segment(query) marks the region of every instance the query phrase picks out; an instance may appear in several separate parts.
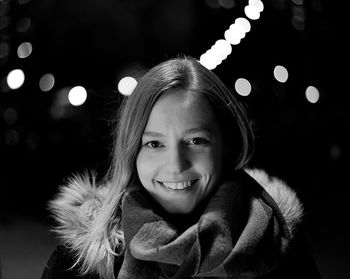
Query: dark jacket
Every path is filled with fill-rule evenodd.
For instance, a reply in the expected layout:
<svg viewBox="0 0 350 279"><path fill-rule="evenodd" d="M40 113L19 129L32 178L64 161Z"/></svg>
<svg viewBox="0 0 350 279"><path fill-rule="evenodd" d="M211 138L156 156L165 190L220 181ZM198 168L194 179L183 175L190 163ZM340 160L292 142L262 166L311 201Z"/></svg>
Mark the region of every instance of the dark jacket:
<svg viewBox="0 0 350 279"><path fill-rule="evenodd" d="M153 209L154 205L143 191L142 187L131 187L124 196L123 207L123 225L125 236L126 248L125 257L115 257L112 266L107 264L102 261L99 267L102 272L101 276L91 273L82 276L78 274L79 263L73 267L77 256L84 256L80 246L74 244L83 240L73 238L85 238L81 228L76 228L77 224L72 217L72 205L77 218L81 219L82 213L88 212L90 222L95 210L99 210L107 192L105 188L98 189L94 187L85 179L80 179L73 181L66 187L62 188L60 194L54 202L54 206L57 220L61 226L59 232L64 245L59 245L49 260L43 274L42 279L55 278L109 278L118 277L118 272L121 278L172 278L163 276L171 274L171 269L181 264L183 258L191 254L200 259L192 265L206 265L202 270L198 267L197 274L214 276L218 274L215 278L259 278L263 279L286 278L321 278L319 274L307 244L304 239L300 224L303 211L302 206L295 193L282 181L268 176L263 171L255 170L248 170L237 174L235 179L227 185L222 186L208 204L206 210L201 217L201 232L195 224L192 235L190 229L185 230L178 234L170 236L164 247L164 236L160 244L156 242L155 253L150 253L149 244L158 241L153 235L163 231L166 236L172 231L161 212ZM226 214L227 209L237 202L237 196L241 197L243 207L237 207L230 216ZM257 238L253 228L260 227L260 215L262 227L266 227L262 235ZM176 251L176 244L178 240L184 239L181 251ZM239 235L232 245L236 228L242 223ZM156 263L160 255L167 259L167 263ZM225 264L212 263L221 256ZM153 231L155 226L162 227L154 224L165 224L163 228ZM230 195L231 189L243 189L234 194ZM187 249L199 246L197 253ZM234 226L228 225L226 221L233 219ZM244 207L248 215L234 213L241 212ZM226 248L232 252L229 256L223 252ZM206 221L212 218L214 225ZM110 271L103 274L104 267ZM209 269L218 270L210 274ZM189 278L179 275L175 278ZM220 211L224 212L224 217L220 215ZM202 224L209 223L207 228ZM210 217L214 211L214 218ZM226 234L230 237L221 237ZM141 250L146 247L148 251ZM211 248L209 243L214 243ZM215 255L210 259L210 254ZM180 262L176 263L178 257Z"/></svg>

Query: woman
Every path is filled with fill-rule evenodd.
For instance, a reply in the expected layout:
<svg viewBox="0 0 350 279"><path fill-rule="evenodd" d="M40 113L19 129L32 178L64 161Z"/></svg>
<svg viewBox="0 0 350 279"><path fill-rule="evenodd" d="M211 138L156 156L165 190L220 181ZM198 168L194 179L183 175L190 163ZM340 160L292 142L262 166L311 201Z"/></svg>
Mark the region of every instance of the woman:
<svg viewBox="0 0 350 279"><path fill-rule="evenodd" d="M303 208L294 191L278 179L271 178L261 170L249 170L247 166L253 150L253 132L244 110L234 96L215 74L190 57L185 57L168 60L154 67L140 79L131 96L124 100L117 118L112 165L105 183L97 186L93 177L76 177L60 190L59 195L50 204L58 224L56 228L61 243L51 257L44 271L43 278L125 278L294 278L301 275L310 278L320 278L301 236L300 227Z"/></svg>

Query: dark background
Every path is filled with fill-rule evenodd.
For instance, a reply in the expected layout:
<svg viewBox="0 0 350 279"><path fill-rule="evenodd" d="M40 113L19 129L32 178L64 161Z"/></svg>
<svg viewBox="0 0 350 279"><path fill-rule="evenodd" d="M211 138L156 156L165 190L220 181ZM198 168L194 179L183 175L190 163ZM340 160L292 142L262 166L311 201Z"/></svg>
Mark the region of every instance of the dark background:
<svg viewBox="0 0 350 279"><path fill-rule="evenodd" d="M0 0L0 41L10 47L0 49L0 260L3 278L38 278L55 244L53 236L48 230L52 222L46 209L47 201L51 199L65 179L72 174L81 172L88 168L97 170L102 177L110 160L112 120L122 97L117 90L118 81L125 75L135 75L165 59L183 54L198 58L218 40L237 17L244 16L243 8L249 1L185 0L73 0L16 0L8 1ZM247 97L236 96L244 103L255 124L257 143L252 165L284 180L297 191L306 208L305 231L323 278L349 278L349 243L347 230L349 190L345 166L349 151L348 144L349 111L347 102L348 88L348 48L345 37L348 32L346 24L344 3L321 0L264 0L265 8L259 20L251 21L252 29L222 64L214 70L232 90L237 77L247 78L252 83L252 93ZM58 100L62 88L84 85L88 93L87 101L81 107L61 106ZM27 77L22 87L16 90L7 89L5 80L8 72L16 68L22 68ZM38 85L40 77L49 72L55 76L55 86L50 92L41 92ZM273 68L280 63L290 72L288 82L281 84L273 78ZM305 88L310 85L317 87L320 93L320 101L313 105L305 99ZM33 53L23 60L17 57L17 48L24 40L33 44ZM30 18L30 26L26 30L18 31L25 18ZM9 120L4 113L11 107L18 113ZM224 8L220 3L234 3L232 8ZM291 24L293 16L299 25Z"/></svg>

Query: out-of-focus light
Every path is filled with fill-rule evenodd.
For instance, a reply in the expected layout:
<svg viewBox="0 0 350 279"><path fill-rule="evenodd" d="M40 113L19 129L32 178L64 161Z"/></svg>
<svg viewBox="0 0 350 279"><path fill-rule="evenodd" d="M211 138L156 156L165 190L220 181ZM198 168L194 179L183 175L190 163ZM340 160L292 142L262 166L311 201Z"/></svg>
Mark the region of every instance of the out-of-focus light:
<svg viewBox="0 0 350 279"><path fill-rule="evenodd" d="M29 42L24 42L18 47L17 52L17 54L19 58L25 58L29 56L32 52L32 44Z"/></svg>
<svg viewBox="0 0 350 279"><path fill-rule="evenodd" d="M137 84L137 82L135 78L128 76L121 79L118 84L118 91L123 95L127 96L131 95L133 91Z"/></svg>
<svg viewBox="0 0 350 279"><path fill-rule="evenodd" d="M293 16L291 20L292 24L292 25L296 30L303 31L305 29L305 25L304 18L303 18L299 16Z"/></svg>
<svg viewBox="0 0 350 279"><path fill-rule="evenodd" d="M231 8L235 7L236 4L234 0L218 0L220 6L227 9L231 9Z"/></svg>
<svg viewBox="0 0 350 279"><path fill-rule="evenodd" d="M317 88L313 86L308 86L306 89L305 94L306 98L310 103L314 103L318 102L320 96L319 92Z"/></svg>
<svg viewBox="0 0 350 279"><path fill-rule="evenodd" d="M220 4L219 4L218 0L207 0L205 1L207 5L207 6L211 8L216 9L220 8Z"/></svg>
<svg viewBox="0 0 350 279"><path fill-rule="evenodd" d="M30 2L30 0L18 0L18 3L21 4L26 4Z"/></svg>
<svg viewBox="0 0 350 279"><path fill-rule="evenodd" d="M244 8L244 12L247 17L252 20L256 20L260 18L260 13L257 7L255 6L249 5Z"/></svg>
<svg viewBox="0 0 350 279"><path fill-rule="evenodd" d="M52 118L58 120L67 116L67 109L70 105L70 102L68 98L68 95L71 89L70 87L65 87L58 90L53 94L54 100L50 108L50 114Z"/></svg>
<svg viewBox="0 0 350 279"><path fill-rule="evenodd" d="M0 30L6 29L10 24L10 17L8 16L1 16L0 19Z"/></svg>
<svg viewBox="0 0 350 279"><path fill-rule="evenodd" d="M280 65L278 65L274 68L274 72L273 73L276 80L282 83L285 83L287 81L288 77L288 72L286 68Z"/></svg>
<svg viewBox="0 0 350 279"><path fill-rule="evenodd" d="M242 26L242 27L245 32L246 33L250 31L251 29L251 25L249 21L246 18L240 17L235 20L235 24Z"/></svg>
<svg viewBox="0 0 350 279"><path fill-rule="evenodd" d="M219 39L221 40L217 40L213 46L211 47L212 53L212 55L217 57L221 59L220 60L226 59L229 54L231 54L232 50L232 47L230 43L223 39Z"/></svg>
<svg viewBox="0 0 350 279"><path fill-rule="evenodd" d="M18 114L16 110L13 108L7 108L4 113L3 115L4 121L7 125L11 125L15 124L18 118Z"/></svg>
<svg viewBox="0 0 350 279"><path fill-rule="evenodd" d="M238 45L240 43L241 39L241 37L239 33L234 30L230 28L231 29L226 30L224 34L224 38L231 44L234 45Z"/></svg>
<svg viewBox="0 0 350 279"><path fill-rule="evenodd" d="M9 51L9 44L6 42L1 42L0 45L0 59L2 59L6 57L7 55L8 57Z"/></svg>
<svg viewBox="0 0 350 279"><path fill-rule="evenodd" d="M86 101L87 97L87 92L85 88L81 86L75 86L69 91L68 95L68 99L70 103L74 106L79 106L83 104Z"/></svg>
<svg viewBox="0 0 350 279"><path fill-rule="evenodd" d="M221 62L222 60L219 61L218 58L213 55L211 49L205 53L200 56L200 58L199 62L205 67L210 70L212 70L216 68Z"/></svg>
<svg viewBox="0 0 350 279"><path fill-rule="evenodd" d="M296 5L303 5L303 0L292 0L292 2Z"/></svg>
<svg viewBox="0 0 350 279"><path fill-rule="evenodd" d="M264 5L262 1L260 0L249 0L248 4L249 6L253 6L256 7L259 13L263 11L264 9Z"/></svg>
<svg viewBox="0 0 350 279"><path fill-rule="evenodd" d="M8 75L7 76L7 83L9 87L9 88L14 90L19 88L23 85L25 78L24 72L20 69L16 69L11 71L10 71Z"/></svg>
<svg viewBox="0 0 350 279"><path fill-rule="evenodd" d="M245 29L242 25L235 23L230 25L229 30L230 30L234 33L238 35L237 36L241 39L244 38L246 33Z"/></svg>
<svg viewBox="0 0 350 279"><path fill-rule="evenodd" d="M5 137L5 141L7 145L13 146L19 143L20 139L20 135L19 135L18 131L14 130L16 129L11 129L11 130L6 132Z"/></svg>
<svg viewBox="0 0 350 279"><path fill-rule="evenodd" d="M332 160L332 161L336 161L340 159L342 151L341 150L339 146L340 145L334 144L333 144L330 149L330 156Z"/></svg>
<svg viewBox="0 0 350 279"><path fill-rule="evenodd" d="M247 79L243 78L238 78L235 83L235 89L238 94L242 96L248 96L251 92L252 87L251 86L250 82Z"/></svg>
<svg viewBox="0 0 350 279"><path fill-rule="evenodd" d="M17 31L23 33L21 32L25 32L30 28L31 24L31 19L29 17L26 17L22 18L17 22L16 27Z"/></svg>
<svg viewBox="0 0 350 279"><path fill-rule="evenodd" d="M200 57L200 63L207 68L211 70L215 69L223 60L227 58L228 55L232 52L232 48L230 43L223 39L221 39L216 41L214 45L205 53Z"/></svg>
<svg viewBox="0 0 350 279"><path fill-rule="evenodd" d="M9 12L10 8L9 2L4 1L0 1L0 17L5 15Z"/></svg>
<svg viewBox="0 0 350 279"><path fill-rule="evenodd" d="M53 75L50 73L46 73L48 74L44 74L40 79L39 84L40 89L44 92L46 92L50 91L53 87L55 83L55 79Z"/></svg>

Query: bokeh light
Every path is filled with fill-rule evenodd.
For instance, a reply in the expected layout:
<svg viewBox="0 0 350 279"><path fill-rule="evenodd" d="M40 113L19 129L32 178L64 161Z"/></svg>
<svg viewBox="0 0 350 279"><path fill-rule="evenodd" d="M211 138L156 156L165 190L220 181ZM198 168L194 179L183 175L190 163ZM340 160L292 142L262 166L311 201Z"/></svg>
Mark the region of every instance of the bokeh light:
<svg viewBox="0 0 350 279"><path fill-rule="evenodd" d="M224 8L229 9L234 8L236 4L235 1L236 0L218 0L219 5Z"/></svg>
<svg viewBox="0 0 350 279"><path fill-rule="evenodd" d="M14 90L19 88L23 85L25 78L24 72L20 69L15 69L11 71L10 71L8 75L7 76L7 83L9 88Z"/></svg>
<svg viewBox="0 0 350 279"><path fill-rule="evenodd" d="M275 67L273 73L276 80L282 83L285 83L288 79L288 77L289 75L287 70L284 66L278 65L276 66Z"/></svg>
<svg viewBox="0 0 350 279"><path fill-rule="evenodd" d="M71 105L75 106L79 106L85 103L85 102L87 98L87 92L85 88L81 86L75 86L69 91L68 95L68 99Z"/></svg>
<svg viewBox="0 0 350 279"><path fill-rule="evenodd" d="M250 83L247 79L243 78L238 78L235 83L235 89L238 94L242 96L248 96L251 92L252 88Z"/></svg>
<svg viewBox="0 0 350 279"><path fill-rule="evenodd" d="M14 108L10 107L5 110L3 116L4 121L7 125L11 125L15 124L18 118L18 114L16 110Z"/></svg>
<svg viewBox="0 0 350 279"><path fill-rule="evenodd" d="M44 92L46 92L50 91L53 87L55 83L55 79L53 75L50 73L46 73L48 74L44 74L40 79L39 84L40 89Z"/></svg>
<svg viewBox="0 0 350 279"><path fill-rule="evenodd" d="M311 103L315 103L318 102L320 96L319 91L316 87L312 86L308 86L305 91L305 95L307 100Z"/></svg>
<svg viewBox="0 0 350 279"><path fill-rule="evenodd" d="M251 25L249 21L246 18L240 17L235 20L235 24L242 26L243 30L244 28L245 33L249 32L251 29Z"/></svg>
<svg viewBox="0 0 350 279"><path fill-rule="evenodd" d="M28 17L24 17L20 19L19 20L16 25L16 27L17 31L21 33L25 32L30 28L31 24L31 19Z"/></svg>
<svg viewBox="0 0 350 279"><path fill-rule="evenodd" d="M118 90L121 94L126 96L131 95L133 91L137 84L137 82L135 78L128 76L121 79L118 84Z"/></svg>
<svg viewBox="0 0 350 279"><path fill-rule="evenodd" d="M0 42L0 59L2 59L8 56L9 52L9 44L6 42Z"/></svg>
<svg viewBox="0 0 350 279"><path fill-rule="evenodd" d="M247 17L252 20L256 20L260 18L260 13L257 7L255 6L249 5L244 8L244 12Z"/></svg>
<svg viewBox="0 0 350 279"><path fill-rule="evenodd" d="M260 0L249 0L248 5L251 6L255 7L258 11L260 14L264 9L264 5L262 1Z"/></svg>
<svg viewBox="0 0 350 279"><path fill-rule="evenodd" d="M17 52L17 54L19 58L25 58L29 56L32 52L32 44L29 42L24 42L18 47Z"/></svg>

